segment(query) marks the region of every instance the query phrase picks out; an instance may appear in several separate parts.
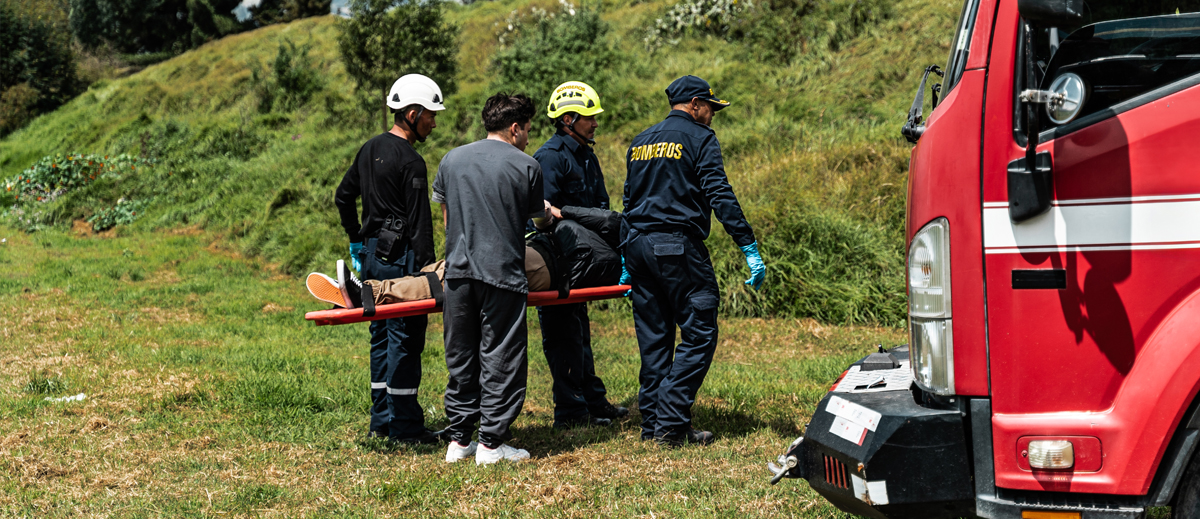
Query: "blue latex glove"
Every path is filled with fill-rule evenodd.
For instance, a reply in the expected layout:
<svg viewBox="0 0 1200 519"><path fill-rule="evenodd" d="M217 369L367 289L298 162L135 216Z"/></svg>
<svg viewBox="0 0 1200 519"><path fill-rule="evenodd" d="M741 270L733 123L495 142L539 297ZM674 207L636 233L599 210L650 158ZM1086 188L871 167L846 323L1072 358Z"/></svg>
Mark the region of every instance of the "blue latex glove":
<svg viewBox="0 0 1200 519"><path fill-rule="evenodd" d="M349 248L353 268L361 274L362 268L361 257L363 245L360 241L356 243L350 243Z"/></svg>
<svg viewBox="0 0 1200 519"><path fill-rule="evenodd" d="M760 289L765 278L766 272L765 265L758 250L757 242L741 247L741 249L745 255L748 266L751 272L751 277L744 283L752 286L756 291Z"/></svg>
<svg viewBox="0 0 1200 519"><path fill-rule="evenodd" d="M621 275L619 281L619 285L629 285L631 281L631 277L627 269L625 264L625 260L624 256L621 257L622 263L622 268ZM624 295L624 297L630 297L632 290L628 290Z"/></svg>

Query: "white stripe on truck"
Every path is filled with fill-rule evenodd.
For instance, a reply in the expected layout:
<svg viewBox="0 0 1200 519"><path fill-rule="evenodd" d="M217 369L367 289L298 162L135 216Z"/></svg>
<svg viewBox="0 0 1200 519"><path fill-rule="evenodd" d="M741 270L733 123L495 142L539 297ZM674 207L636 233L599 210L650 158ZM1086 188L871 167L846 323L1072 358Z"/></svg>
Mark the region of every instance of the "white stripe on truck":
<svg viewBox="0 0 1200 519"><path fill-rule="evenodd" d="M984 248L986 254L1006 254L1065 251L1082 251L1157 250L1200 248L1200 194L1068 200L1055 201L1049 211L1027 221L1016 223L1009 218L1007 202L985 202L983 209Z"/></svg>

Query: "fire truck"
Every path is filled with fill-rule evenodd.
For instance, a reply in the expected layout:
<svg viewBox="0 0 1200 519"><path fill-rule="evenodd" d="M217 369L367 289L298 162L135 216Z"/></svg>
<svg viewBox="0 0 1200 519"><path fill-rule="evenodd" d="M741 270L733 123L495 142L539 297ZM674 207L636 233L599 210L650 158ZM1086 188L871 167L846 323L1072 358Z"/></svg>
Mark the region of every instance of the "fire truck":
<svg viewBox="0 0 1200 519"><path fill-rule="evenodd" d="M775 478L801 478L839 509L862 516L881 518L1138 518L1154 507L1170 506L1172 519L1200 517L1200 251L1200 1L964 0L945 67L927 67L902 132L912 143L906 217L909 344L872 353L849 367L817 405L803 433L770 467ZM927 91L933 108L923 119Z"/></svg>

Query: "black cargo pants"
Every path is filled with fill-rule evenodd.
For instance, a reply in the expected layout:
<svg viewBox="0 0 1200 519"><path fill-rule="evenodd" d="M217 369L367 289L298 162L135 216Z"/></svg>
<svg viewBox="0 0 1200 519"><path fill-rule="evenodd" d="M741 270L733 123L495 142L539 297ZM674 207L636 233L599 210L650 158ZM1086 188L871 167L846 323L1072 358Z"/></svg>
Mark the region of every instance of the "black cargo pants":
<svg viewBox="0 0 1200 519"><path fill-rule="evenodd" d="M717 311L719 292L709 254L702 240L678 232L674 233L635 233L625 247L626 266L632 279L632 300L636 334L641 354L640 387L638 403L642 419L642 438L676 437L685 433L691 426L691 407L711 365L718 339ZM680 344L675 344L675 326L680 330Z"/></svg>
<svg viewBox="0 0 1200 519"><path fill-rule="evenodd" d="M559 422L581 419L589 415L589 408L598 408L607 403L606 389L601 379L596 375L590 337L590 323L587 312L587 303L542 306L538 308L539 322L543 337L542 346L552 377L552 390L554 405L554 421Z"/></svg>

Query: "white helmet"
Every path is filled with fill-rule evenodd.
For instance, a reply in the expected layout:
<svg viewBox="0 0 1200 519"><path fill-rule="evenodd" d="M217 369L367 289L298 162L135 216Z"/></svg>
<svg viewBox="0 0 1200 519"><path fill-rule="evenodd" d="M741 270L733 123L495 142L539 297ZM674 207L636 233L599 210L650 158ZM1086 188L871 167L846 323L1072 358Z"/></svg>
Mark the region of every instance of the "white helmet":
<svg viewBox="0 0 1200 519"><path fill-rule="evenodd" d="M395 111L414 104L419 105L430 111L440 111L446 109L443 105L443 96L440 88L432 79L420 74L407 74L395 81L391 88L386 101L387 106Z"/></svg>

